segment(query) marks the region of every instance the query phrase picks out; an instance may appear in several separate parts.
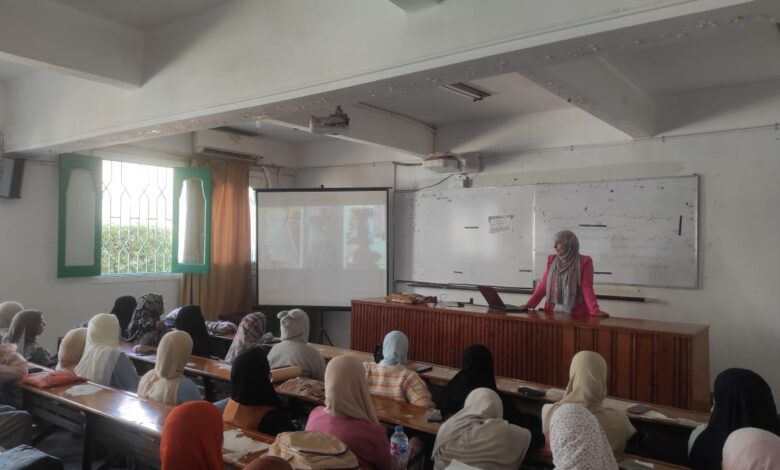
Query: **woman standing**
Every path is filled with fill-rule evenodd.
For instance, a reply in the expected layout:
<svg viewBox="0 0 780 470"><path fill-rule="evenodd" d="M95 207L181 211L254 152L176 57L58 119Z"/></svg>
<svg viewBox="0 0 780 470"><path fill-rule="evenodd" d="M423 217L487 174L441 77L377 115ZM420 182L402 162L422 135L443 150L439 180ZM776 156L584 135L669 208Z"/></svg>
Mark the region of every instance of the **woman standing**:
<svg viewBox="0 0 780 470"><path fill-rule="evenodd" d="M556 253L548 256L546 270L526 304L530 308L535 308L546 295L544 310L595 316L609 316L600 310L593 288L593 281L594 271L592 259L579 253L579 242L575 234L569 230L556 233L554 247Z"/></svg>

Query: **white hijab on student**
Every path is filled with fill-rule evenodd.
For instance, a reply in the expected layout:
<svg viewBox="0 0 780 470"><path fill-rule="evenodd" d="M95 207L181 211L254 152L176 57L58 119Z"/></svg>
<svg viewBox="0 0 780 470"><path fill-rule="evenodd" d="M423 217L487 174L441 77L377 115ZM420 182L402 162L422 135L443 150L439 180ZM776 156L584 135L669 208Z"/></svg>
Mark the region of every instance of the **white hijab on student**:
<svg viewBox="0 0 780 470"><path fill-rule="evenodd" d="M510 424L503 419L503 407L501 399L495 391L487 388L477 388L470 393L466 399L463 409L444 422L438 431L433 451L433 456L437 470L446 468L451 462L456 460L483 470L518 468L523 460L531 439L531 433L524 428Z"/></svg>
<svg viewBox="0 0 780 470"><path fill-rule="evenodd" d="M171 405L176 405L180 385L183 378L183 373L192 351L193 342L188 333L181 331L172 331L163 336L157 349L157 359L154 369L148 372L142 377L138 387L138 396L147 398Z"/></svg>
<svg viewBox="0 0 780 470"><path fill-rule="evenodd" d="M79 362L74 369L75 373L92 381L106 386L110 385L112 376L121 352L119 345L120 329L118 320L115 315L102 313L94 316L88 323L86 342L84 352Z"/></svg>

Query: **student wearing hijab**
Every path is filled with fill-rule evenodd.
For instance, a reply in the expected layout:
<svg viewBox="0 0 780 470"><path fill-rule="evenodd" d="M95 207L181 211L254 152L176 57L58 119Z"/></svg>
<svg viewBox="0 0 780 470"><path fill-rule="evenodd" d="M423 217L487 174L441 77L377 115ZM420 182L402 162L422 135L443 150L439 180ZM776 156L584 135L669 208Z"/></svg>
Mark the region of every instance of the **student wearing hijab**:
<svg viewBox="0 0 780 470"><path fill-rule="evenodd" d="M44 347L37 343L36 339L44 331L46 324L40 311L36 310L22 310L14 315L9 329L3 341L5 343L12 343L17 345L17 351L24 356L27 361L47 367L53 367L56 363L56 357L53 358L49 352Z"/></svg>
<svg viewBox="0 0 780 470"><path fill-rule="evenodd" d="M512 425L503 419L503 406L499 394L488 388L477 388L470 393L465 401L463 409L444 422L437 433L432 455L435 463L434 468L438 470L446 468L453 460L484 470L497 470L511 468L518 468L523 460L531 439L531 433L526 429Z"/></svg>
<svg viewBox="0 0 780 470"><path fill-rule="evenodd" d="M369 466L378 470L391 470L391 460L389 443L384 429L377 419L366 381L363 366L359 359L352 356L345 355L334 358L328 363L325 374L325 406L316 407L310 414L305 431L318 431L338 437L356 455L362 467Z"/></svg>
<svg viewBox="0 0 780 470"><path fill-rule="evenodd" d="M8 301L0 303L0 337L4 336L7 332L13 319L16 314L24 309L21 303L13 301Z"/></svg>
<svg viewBox="0 0 780 470"><path fill-rule="evenodd" d="M688 466L698 470L720 469L724 443L733 431L747 427L759 428L775 434L780 433L780 422L778 421L777 410L770 388L763 378L754 372L746 369L732 368L721 372L716 378L714 385L714 405L708 423L694 430L689 439L689 457Z"/></svg>
<svg viewBox="0 0 780 470"><path fill-rule="evenodd" d="M461 369L445 387L437 404L443 414L454 414L462 409L466 399L473 390L484 387L492 390L499 394L503 407L503 418L511 424L524 428L531 432L532 437L529 448L533 450L543 447L545 443L545 438L542 431L541 420L536 416L520 412L512 400L500 394L498 390L495 378L493 360L491 351L485 346L477 344L467 347L463 352Z"/></svg>
<svg viewBox="0 0 780 470"><path fill-rule="evenodd" d="M268 359L272 369L290 366L296 366L301 368L301 376L323 381L325 368L325 361L317 350L307 344L309 333L309 320L307 315L303 310L294 309L287 311L282 311L276 316L280 319L281 327L281 342L273 346L268 355Z"/></svg>
<svg viewBox="0 0 780 470"><path fill-rule="evenodd" d="M282 409L282 403L271 384L270 377L271 372L266 353L260 348L253 348L246 351L236 358L232 366L230 379L232 388L231 397L227 402L223 415L223 421L245 429L251 429L274 436L282 432L295 431L289 414Z"/></svg>
<svg viewBox="0 0 780 470"><path fill-rule="evenodd" d="M135 367L125 353L119 349L119 323L115 315L102 313L94 316L88 323L84 353L74 369L76 374L99 384L120 388L127 391L136 392L139 380Z"/></svg>
<svg viewBox="0 0 780 470"><path fill-rule="evenodd" d="M176 407L167 417L163 426L160 448L160 454L162 470L210 470L223 469L225 466L222 455L223 439L223 427L220 413L211 403L204 401L193 401Z"/></svg>
<svg viewBox="0 0 780 470"><path fill-rule="evenodd" d="M58 353L58 361L56 370L73 371L80 361L83 355L86 346L87 328L76 328L68 332L61 341Z"/></svg>
<svg viewBox="0 0 780 470"><path fill-rule="evenodd" d="M246 470L293 470L293 467L285 460L279 457L273 456L265 456L255 460L243 468Z"/></svg>
<svg viewBox="0 0 780 470"><path fill-rule="evenodd" d="M202 312L199 306L195 305L190 305L181 307L175 321L175 329L188 333L192 339L193 343L192 354L197 356L208 357L212 355L211 346L211 342Z"/></svg>
<svg viewBox="0 0 780 470"><path fill-rule="evenodd" d="M138 345L156 347L167 330L160 318L163 312L164 305L162 296L158 294L147 294L138 299L138 304L125 331L123 338L126 341L134 343Z"/></svg>
<svg viewBox="0 0 780 470"><path fill-rule="evenodd" d="M619 470L612 450L602 427L589 410L579 404L566 403L555 409L550 422L550 431L549 440L553 458L553 462L556 470Z"/></svg>
<svg viewBox="0 0 780 470"><path fill-rule="evenodd" d="M555 234L554 248L556 253L548 256L546 270L526 304L530 308L535 308L540 301L546 296L544 311L555 311L581 315L604 316L609 316L600 310L593 288L593 279L594 271L592 258L579 254L579 241L573 232L564 230Z"/></svg>
<svg viewBox="0 0 780 470"><path fill-rule="evenodd" d="M727 439L723 448L722 470L775 470L780 468L780 437L770 432L761 429L749 427L740 429L731 433Z"/></svg>
<svg viewBox="0 0 780 470"><path fill-rule="evenodd" d="M560 402L552 405L544 405L542 412L543 427L545 432L549 436L550 420L556 409L566 403L577 403L582 405L592 413L601 425L613 450L622 452L627 441L635 434L636 430L626 415L620 411L603 407L603 401L607 395L607 364L603 357L596 352L588 351L579 351L572 360L569 373L570 379L564 397Z"/></svg>
<svg viewBox="0 0 780 470"><path fill-rule="evenodd" d="M0 447L8 449L24 444L30 444L32 437L32 418L26 411L17 410L7 405L0 405ZM20 379L27 373L28 365L25 359L17 353L15 344L0 344L0 384Z"/></svg>
<svg viewBox="0 0 780 470"><path fill-rule="evenodd" d="M125 332L131 320L133 312L134 312L137 306L137 301L133 296L125 295L116 299L113 307L110 313L116 316L119 322L121 333Z"/></svg>
<svg viewBox="0 0 780 470"><path fill-rule="evenodd" d="M247 314L242 320L238 328L237 332L225 357L224 361L231 364L236 358L245 351L252 348L261 346L263 344L262 337L265 333L266 323L266 318L264 314L260 312Z"/></svg>
<svg viewBox="0 0 780 470"><path fill-rule="evenodd" d="M419 406L435 408L429 389L417 373L407 368L408 339L405 334L399 331L392 331L385 336L383 343L383 359L379 364L364 362L369 389L372 395L385 397Z"/></svg>
<svg viewBox="0 0 780 470"><path fill-rule="evenodd" d="M154 369L149 371L142 377L138 387L138 396L150 399L170 405L178 405L187 401L203 400L194 382L183 376L184 369L190 357L192 349L192 340L188 334L182 331L172 331L163 336L157 349L157 358Z"/></svg>

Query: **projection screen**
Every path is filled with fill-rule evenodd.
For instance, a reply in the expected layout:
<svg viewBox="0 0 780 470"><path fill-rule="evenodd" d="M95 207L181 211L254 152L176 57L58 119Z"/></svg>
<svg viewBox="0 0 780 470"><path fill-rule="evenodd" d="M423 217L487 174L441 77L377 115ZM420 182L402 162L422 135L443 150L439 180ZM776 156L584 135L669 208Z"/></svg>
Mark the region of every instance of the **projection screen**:
<svg viewBox="0 0 780 470"><path fill-rule="evenodd" d="M349 307L352 299L387 295L388 223L388 192L386 188L332 189L256 190L257 230L257 264L258 304L265 306Z"/></svg>

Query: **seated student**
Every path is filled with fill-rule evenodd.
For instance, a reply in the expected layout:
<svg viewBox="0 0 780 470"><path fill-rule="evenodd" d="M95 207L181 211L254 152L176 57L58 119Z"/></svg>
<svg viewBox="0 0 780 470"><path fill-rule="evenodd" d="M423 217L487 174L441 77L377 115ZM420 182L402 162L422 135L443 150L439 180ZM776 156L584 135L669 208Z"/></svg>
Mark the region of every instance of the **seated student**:
<svg viewBox="0 0 780 470"><path fill-rule="evenodd" d="M780 437L770 432L761 429L749 427L740 429L731 433L724 444L723 453L722 470L772 470L780 468Z"/></svg>
<svg viewBox="0 0 780 470"><path fill-rule="evenodd" d="M501 398L503 407L503 418L511 424L524 428L531 432L532 437L529 448L533 450L543 447L545 443L545 439L541 425L541 420L536 416L520 412L511 399L499 393L496 382L492 354L488 348L482 345L477 344L467 347L463 352L461 369L449 382L445 387L437 404L443 414L452 414L461 410L468 395L474 390L481 387L488 388L498 393Z"/></svg>
<svg viewBox="0 0 780 470"><path fill-rule="evenodd" d="M126 295L117 298L110 313L116 316L119 322L120 327L120 331L124 334L131 320L133 312L134 312L137 306L137 300L132 296Z"/></svg>
<svg viewBox="0 0 780 470"><path fill-rule="evenodd" d="M219 411L210 403L205 401L193 401L176 407L167 417L163 426L160 448L160 454L162 470L208 470L223 469L225 466L222 455L223 441L223 425Z"/></svg>
<svg viewBox="0 0 780 470"><path fill-rule="evenodd" d="M175 321L175 329L188 333L192 339L193 343L192 354L197 356L208 357L212 355L211 346L211 342L200 307L196 305L189 305L180 308Z"/></svg>
<svg viewBox="0 0 780 470"><path fill-rule="evenodd" d="M160 318L163 312L164 303L161 295L149 293L139 298L137 306L125 331L123 338L125 341L134 343L140 346L147 346L156 347L167 330L164 324ZM139 351L147 351L152 348L139 348L135 348Z"/></svg>
<svg viewBox="0 0 780 470"><path fill-rule="evenodd" d="M274 436L282 432L296 431L287 412L282 409L282 403L270 381L270 368L266 354L261 348L252 348L241 354L233 363L230 376L231 382L231 397L226 403L223 415L223 420L242 428L255 430Z"/></svg>
<svg viewBox="0 0 780 470"><path fill-rule="evenodd" d="M8 301L0 303L0 338L5 335L10 327L13 318L16 314L24 309L21 303L13 301Z"/></svg>
<svg viewBox="0 0 780 470"><path fill-rule="evenodd" d="M324 380L325 361L317 350L307 344L309 333L309 320L307 315L303 310L295 309L278 313L281 325L281 342L273 346L268 355L268 359L272 369L290 366L296 366L301 368L301 376L319 380Z"/></svg>
<svg viewBox="0 0 780 470"><path fill-rule="evenodd" d="M76 328L68 332L61 341L58 353L58 362L55 370L73 371L80 361L83 355L86 346L87 328Z"/></svg>
<svg viewBox="0 0 780 470"><path fill-rule="evenodd" d="M720 469L724 444L730 434L740 428L753 427L765 430L776 434L780 433L780 422L778 421L777 410L770 387L757 373L746 369L732 368L721 372L715 379L713 394L714 403L708 424L699 427L692 432L689 441L689 457L688 466L698 470Z"/></svg>
<svg viewBox="0 0 780 470"><path fill-rule="evenodd" d="M261 346L263 344L262 337L265 333L266 323L266 318L263 313L258 312L248 314L242 319L235 336L225 357L224 361L231 364L238 356L248 349Z"/></svg>
<svg viewBox="0 0 780 470"><path fill-rule="evenodd" d="M618 466L603 428L591 412L580 404L568 403L562 404L552 411L552 416L550 420L549 441L554 465L556 470L618 470Z"/></svg>
<svg viewBox="0 0 780 470"><path fill-rule="evenodd" d="M488 388L477 388L468 395L462 409L443 423L437 434L432 456L437 470L445 468L454 460L485 470L496 470L512 468L518 468L523 460L531 439L531 433L526 429L510 424L503 419L503 406L499 394Z"/></svg>
<svg viewBox="0 0 780 470"><path fill-rule="evenodd" d="M0 405L0 447L7 449L23 444L30 444L32 437L32 418L26 411L19 411L8 405ZM16 352L16 346L12 344L0 344L0 383L18 380L27 373L28 365L25 359Z"/></svg>
<svg viewBox="0 0 780 470"><path fill-rule="evenodd" d="M22 310L14 315L11 325L3 341L5 343L12 343L17 345L17 351L24 356L27 361L47 367L53 367L56 363L56 357L52 357L48 350L36 342L37 337L44 332L46 324L40 311L34 310Z"/></svg>
<svg viewBox="0 0 780 470"><path fill-rule="evenodd" d="M434 404L429 390L418 374L406 367L408 347L408 339L405 334L399 331L392 331L385 336L383 343L383 360L378 364L368 362L364 364L369 389L372 395L385 397L419 406L434 408Z"/></svg>
<svg viewBox="0 0 780 470"><path fill-rule="evenodd" d="M333 359L328 363L325 374L325 406L316 407L310 414L305 431L317 431L332 435L345 443L358 459L362 467L369 466L378 470L391 470L391 460L389 442L383 427L379 424L365 379L364 370L360 360L352 356L344 355Z"/></svg>
<svg viewBox="0 0 780 470"><path fill-rule="evenodd" d="M558 403L551 405L544 405L542 412L543 429L549 437L549 425L551 416L556 409L566 403L578 403L587 408L596 418L603 428L612 449L623 452L626 442L637 432L624 412L604 407L603 402L607 395L607 364L603 357L596 352L588 351L580 351L573 358L570 367L570 379L563 399Z"/></svg>
<svg viewBox="0 0 780 470"><path fill-rule="evenodd" d="M102 313L94 316L88 323L87 333L84 353L73 371L78 375L100 384L120 388L127 391L136 392L139 380L136 370L127 355L119 349L119 323L115 315Z"/></svg>
<svg viewBox="0 0 780 470"><path fill-rule="evenodd" d="M191 356L192 340L188 334L182 331L172 331L163 336L157 349L157 355L154 369L149 371L141 378L137 392L139 396L171 405L178 405L185 402L197 400L203 400L194 382L183 375L184 369Z"/></svg>

